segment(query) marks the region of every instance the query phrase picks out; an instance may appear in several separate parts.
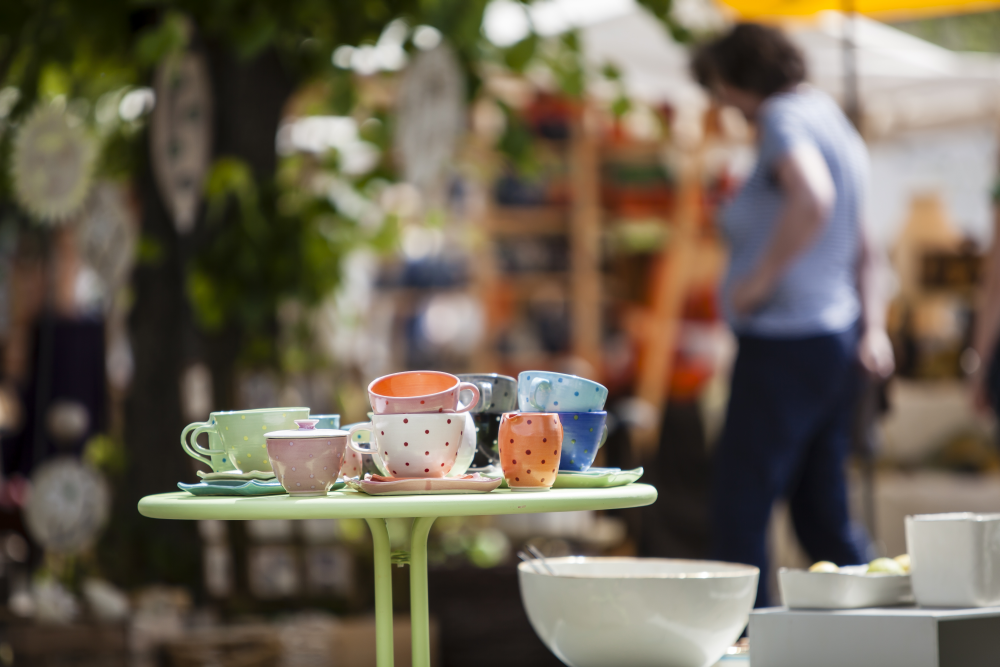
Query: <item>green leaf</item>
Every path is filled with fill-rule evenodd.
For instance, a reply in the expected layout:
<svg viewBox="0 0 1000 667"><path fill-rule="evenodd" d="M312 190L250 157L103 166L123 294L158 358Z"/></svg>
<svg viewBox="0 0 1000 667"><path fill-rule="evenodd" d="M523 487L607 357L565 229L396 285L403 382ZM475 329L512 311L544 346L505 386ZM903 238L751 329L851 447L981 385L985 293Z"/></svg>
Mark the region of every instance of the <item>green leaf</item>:
<svg viewBox="0 0 1000 667"><path fill-rule="evenodd" d="M158 26L142 31L137 39L135 49L135 58L141 66L147 67L154 66L169 56L182 52L188 46L191 30L188 19L178 12L169 12Z"/></svg>
<svg viewBox="0 0 1000 667"><path fill-rule="evenodd" d="M511 70L518 73L522 73L535 54L538 43L538 37L533 33L526 38L503 51L504 61Z"/></svg>

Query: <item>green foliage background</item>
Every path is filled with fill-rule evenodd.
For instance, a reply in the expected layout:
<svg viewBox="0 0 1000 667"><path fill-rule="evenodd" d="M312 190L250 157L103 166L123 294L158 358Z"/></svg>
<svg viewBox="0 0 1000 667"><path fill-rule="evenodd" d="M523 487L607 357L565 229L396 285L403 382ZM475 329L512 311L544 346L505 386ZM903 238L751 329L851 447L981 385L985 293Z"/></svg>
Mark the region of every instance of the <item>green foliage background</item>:
<svg viewBox="0 0 1000 667"><path fill-rule="evenodd" d="M270 49L300 87L322 82L326 93L308 112L381 118L383 129L392 126L386 110L359 108L356 78L331 64L331 54L338 45L373 44L390 21L402 17L410 26L429 25L437 28L456 51L466 73L469 97L479 92L478 65L484 61L500 62L517 73L538 60L549 66L565 95L577 97L584 93L585 77L576 34L569 33L545 44L533 34L508 49L499 49L485 41L480 28L487 0L5 0L0 3L0 87L19 91L16 104L0 117L0 207L6 220L25 221L12 200L8 168L11 140L21 119L37 104L58 100L85 120L102 145L97 177L125 179L138 173L146 157L138 142L145 136L142 122L124 122L115 111L122 95L131 87L149 85L155 66L196 42L224 46L239 60L248 61ZM394 246L396 221L388 216L378 230L364 230L325 198L302 188L300 175L318 167L299 157L285 159L277 175L253 175L248 165L233 156L218 156L205 185L211 236L186 268L185 289L200 326L207 331L233 330L243 332L246 361L275 363L280 355L263 341L272 334L277 305L286 298L314 306L338 284L342 256L362 244L384 252ZM523 125L508 112L507 132L498 146L517 165L530 170L532 161ZM387 130L377 137L364 137L382 149L383 161L373 173L351 181L360 193L374 180L394 181ZM670 18L671 0L645 0L645 4L681 39L687 35ZM139 261L156 262L163 252L153 239L140 241ZM335 155L317 166L336 173Z"/></svg>

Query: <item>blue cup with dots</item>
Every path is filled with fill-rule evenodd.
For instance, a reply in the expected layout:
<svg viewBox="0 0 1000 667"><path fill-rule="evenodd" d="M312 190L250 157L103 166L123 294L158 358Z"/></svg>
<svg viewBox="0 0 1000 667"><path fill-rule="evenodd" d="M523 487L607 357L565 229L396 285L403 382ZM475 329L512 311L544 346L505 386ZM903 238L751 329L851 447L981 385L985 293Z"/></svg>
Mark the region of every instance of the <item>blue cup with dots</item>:
<svg viewBox="0 0 1000 667"><path fill-rule="evenodd" d="M584 472L592 466L598 451L605 443L608 434L607 423L607 411L598 412L570 413L559 413L559 417L563 427L563 440L559 470L564 471Z"/></svg>
<svg viewBox="0 0 1000 667"><path fill-rule="evenodd" d="M317 420L318 422L315 428L319 429L340 430L340 426L341 416L338 414L330 414L316 415L310 414L309 419Z"/></svg>
<svg viewBox="0 0 1000 667"><path fill-rule="evenodd" d="M596 382L578 376L547 371L524 371L518 375L518 404L521 412L545 412L570 413L601 412L604 408L608 395L607 388Z"/></svg>

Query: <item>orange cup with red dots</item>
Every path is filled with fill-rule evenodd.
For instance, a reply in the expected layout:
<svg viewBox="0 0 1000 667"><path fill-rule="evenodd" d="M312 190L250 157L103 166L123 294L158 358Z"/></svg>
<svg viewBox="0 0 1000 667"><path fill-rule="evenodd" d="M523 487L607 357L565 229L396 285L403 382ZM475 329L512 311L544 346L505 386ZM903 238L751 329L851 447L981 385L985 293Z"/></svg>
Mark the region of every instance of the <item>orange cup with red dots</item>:
<svg viewBox="0 0 1000 667"><path fill-rule="evenodd" d="M557 476L562 448L563 429L559 415L555 413L531 412L510 412L502 415L498 436L501 465L507 485L513 491L546 491L551 488Z"/></svg>

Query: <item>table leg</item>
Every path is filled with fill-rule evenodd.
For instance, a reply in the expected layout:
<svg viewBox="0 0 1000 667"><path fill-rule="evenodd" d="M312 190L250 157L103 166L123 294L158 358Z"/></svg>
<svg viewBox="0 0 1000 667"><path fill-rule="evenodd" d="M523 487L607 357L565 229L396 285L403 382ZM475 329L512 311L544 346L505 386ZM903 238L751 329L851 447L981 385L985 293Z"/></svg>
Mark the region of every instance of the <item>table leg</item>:
<svg viewBox="0 0 1000 667"><path fill-rule="evenodd" d="M412 652L412 667L430 667L430 650L427 567L427 541L430 529L436 517L423 517L414 519L411 530L410 561L411 632Z"/></svg>
<svg viewBox="0 0 1000 667"><path fill-rule="evenodd" d="M377 518L366 519L372 534L374 550L374 571L377 667L393 667L394 662L393 643L393 618L390 557L391 553L387 527L384 519Z"/></svg>

